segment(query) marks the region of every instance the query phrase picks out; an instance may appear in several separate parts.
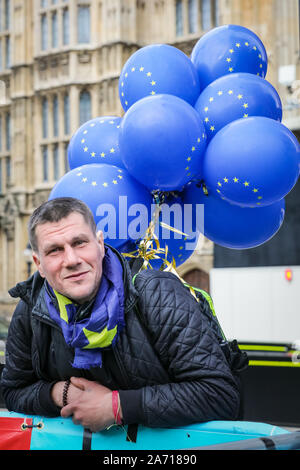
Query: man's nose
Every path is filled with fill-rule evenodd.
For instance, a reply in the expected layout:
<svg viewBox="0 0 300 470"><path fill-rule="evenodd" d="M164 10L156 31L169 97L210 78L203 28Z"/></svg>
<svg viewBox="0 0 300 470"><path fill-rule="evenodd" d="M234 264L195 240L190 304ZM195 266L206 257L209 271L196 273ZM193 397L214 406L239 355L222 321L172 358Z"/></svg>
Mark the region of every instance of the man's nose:
<svg viewBox="0 0 300 470"><path fill-rule="evenodd" d="M64 263L66 267L72 267L78 265L80 262L80 258L79 258L75 249L67 246L64 251Z"/></svg>

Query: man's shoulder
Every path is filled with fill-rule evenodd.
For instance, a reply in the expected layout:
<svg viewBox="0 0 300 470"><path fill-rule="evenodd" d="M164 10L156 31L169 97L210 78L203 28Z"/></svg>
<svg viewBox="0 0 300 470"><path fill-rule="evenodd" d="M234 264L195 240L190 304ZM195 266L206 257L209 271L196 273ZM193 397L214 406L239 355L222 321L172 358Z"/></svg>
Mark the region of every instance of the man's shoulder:
<svg viewBox="0 0 300 470"><path fill-rule="evenodd" d="M180 286L184 287L182 281L174 274L170 272L148 269L149 270L144 270L133 276L133 283L137 289L149 287L151 285L156 285L162 288L167 285L177 286L176 287Z"/></svg>
<svg viewBox="0 0 300 470"><path fill-rule="evenodd" d="M138 293L140 303L146 306L160 305L160 307L175 307L181 304L185 309L189 310L195 306L196 301L182 280L176 275L170 272L165 271L145 270L136 275L134 279L134 285Z"/></svg>

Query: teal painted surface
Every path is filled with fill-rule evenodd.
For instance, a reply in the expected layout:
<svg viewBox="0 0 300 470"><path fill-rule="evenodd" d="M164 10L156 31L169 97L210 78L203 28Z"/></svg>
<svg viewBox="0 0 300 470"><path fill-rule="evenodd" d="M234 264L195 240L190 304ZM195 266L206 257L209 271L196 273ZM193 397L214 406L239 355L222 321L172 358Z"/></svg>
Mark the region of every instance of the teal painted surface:
<svg viewBox="0 0 300 470"><path fill-rule="evenodd" d="M169 429L155 429L138 426L136 442L127 441L127 426L121 427L114 426L104 431L92 434L91 450L167 450L186 449L249 439L265 436L273 436L288 433L289 431L269 424L237 421L214 421L207 423L203 423ZM33 426L30 450L81 450L83 446L83 430L82 426L74 424L71 418L46 418L38 416L26 415L10 412L0 412L0 417L21 417L33 419Z"/></svg>

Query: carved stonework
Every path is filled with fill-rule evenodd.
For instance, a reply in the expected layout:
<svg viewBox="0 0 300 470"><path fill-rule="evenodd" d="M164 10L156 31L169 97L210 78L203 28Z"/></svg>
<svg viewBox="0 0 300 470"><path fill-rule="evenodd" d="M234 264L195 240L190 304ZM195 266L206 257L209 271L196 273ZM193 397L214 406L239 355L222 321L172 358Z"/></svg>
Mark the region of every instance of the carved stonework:
<svg viewBox="0 0 300 470"><path fill-rule="evenodd" d="M87 63L91 62L92 54L90 51L86 51L85 50L81 51L77 54L78 62L81 63Z"/></svg>
<svg viewBox="0 0 300 470"><path fill-rule="evenodd" d="M0 227L5 233L9 241L14 240L15 230L15 222L17 218L20 214L20 210L19 210L17 198L16 198L11 194L6 195L1 202L0 209Z"/></svg>
<svg viewBox="0 0 300 470"><path fill-rule="evenodd" d="M37 191L33 196L33 201L34 209L41 205L43 203L47 201L49 196L50 191L42 190L41 191Z"/></svg>

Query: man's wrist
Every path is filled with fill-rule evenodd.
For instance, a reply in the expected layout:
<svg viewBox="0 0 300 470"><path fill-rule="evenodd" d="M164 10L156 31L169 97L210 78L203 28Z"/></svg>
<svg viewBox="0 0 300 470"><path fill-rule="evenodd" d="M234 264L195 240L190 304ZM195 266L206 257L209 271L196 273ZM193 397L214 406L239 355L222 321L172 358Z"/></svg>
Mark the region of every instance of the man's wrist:
<svg viewBox="0 0 300 470"><path fill-rule="evenodd" d="M121 406L119 393L117 390L113 390L112 393L112 407L113 411L114 419L115 424L120 425L124 424L123 423L123 419L122 410Z"/></svg>
<svg viewBox="0 0 300 470"><path fill-rule="evenodd" d="M56 406L60 407L61 408L64 406L63 403L64 390L66 382L67 381L59 381L54 384L51 391L51 395L52 399Z"/></svg>

